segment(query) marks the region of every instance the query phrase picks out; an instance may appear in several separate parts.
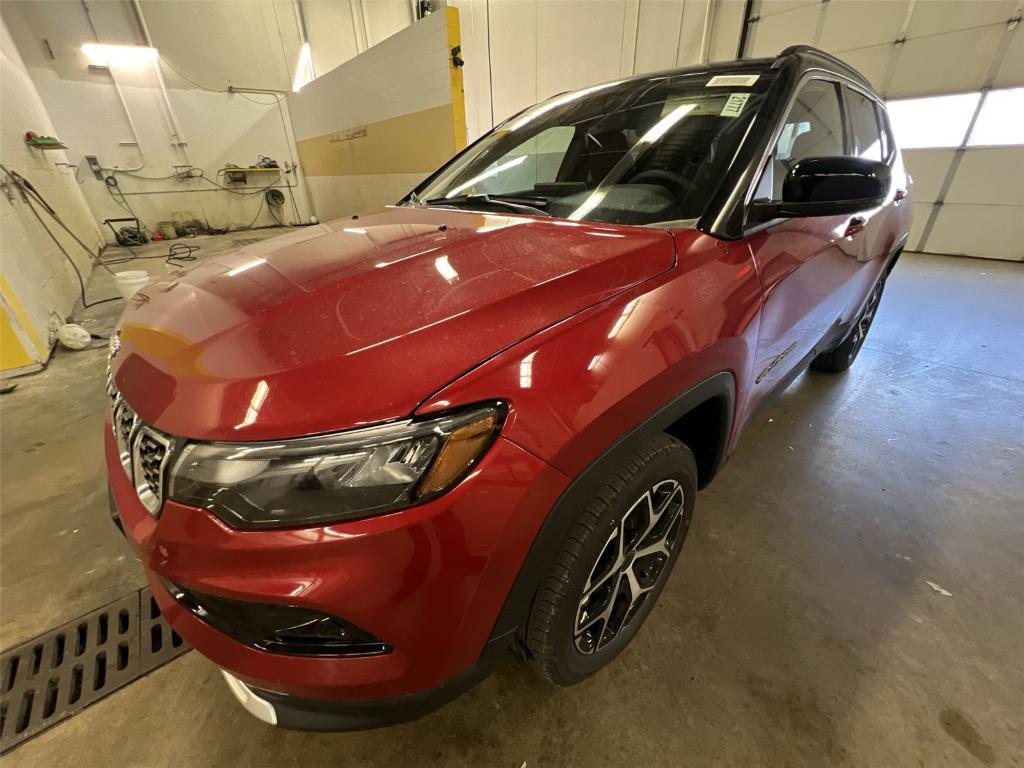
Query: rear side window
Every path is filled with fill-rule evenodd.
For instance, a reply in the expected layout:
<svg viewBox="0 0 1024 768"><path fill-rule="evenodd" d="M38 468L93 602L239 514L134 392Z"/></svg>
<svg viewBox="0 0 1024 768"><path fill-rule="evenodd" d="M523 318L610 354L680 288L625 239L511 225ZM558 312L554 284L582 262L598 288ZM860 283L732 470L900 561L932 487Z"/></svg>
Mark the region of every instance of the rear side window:
<svg viewBox="0 0 1024 768"><path fill-rule="evenodd" d="M856 91L846 88L845 93L847 108L849 114L852 136L852 155L865 159L880 161L884 159L883 148L874 102Z"/></svg>
<svg viewBox="0 0 1024 768"><path fill-rule="evenodd" d="M791 107L755 195L758 198L780 199L783 182L787 173L799 160L810 157L844 156L844 138L843 121L836 84L821 80L811 80L801 88Z"/></svg>

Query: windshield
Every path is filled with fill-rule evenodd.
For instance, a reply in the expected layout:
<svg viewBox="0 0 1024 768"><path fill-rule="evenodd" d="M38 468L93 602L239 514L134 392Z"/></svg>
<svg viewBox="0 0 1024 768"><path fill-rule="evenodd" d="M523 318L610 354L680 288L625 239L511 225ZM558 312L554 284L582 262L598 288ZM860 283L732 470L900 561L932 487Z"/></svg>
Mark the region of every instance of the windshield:
<svg viewBox="0 0 1024 768"><path fill-rule="evenodd" d="M418 190L412 201L419 204L548 215L575 220L585 219L626 224L644 224L697 219L703 214L763 97L772 73L713 75L704 72L605 84L557 96L526 110L497 127Z"/></svg>

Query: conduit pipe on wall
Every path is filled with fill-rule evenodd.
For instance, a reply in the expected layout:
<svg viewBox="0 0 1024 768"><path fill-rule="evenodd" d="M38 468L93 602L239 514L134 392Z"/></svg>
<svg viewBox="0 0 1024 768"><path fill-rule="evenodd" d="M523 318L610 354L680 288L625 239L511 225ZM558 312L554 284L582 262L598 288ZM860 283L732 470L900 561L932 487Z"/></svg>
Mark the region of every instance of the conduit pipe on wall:
<svg viewBox="0 0 1024 768"><path fill-rule="evenodd" d="M174 140L173 144L180 153L186 165L191 165L187 153L187 142L180 127L172 106L163 76L159 56L154 63L154 68L159 88L165 118L168 122L169 127ZM138 0L131 0L131 6L147 47L154 48L140 5Z"/></svg>
<svg viewBox="0 0 1024 768"><path fill-rule="evenodd" d="M108 72L130 128L135 145L140 157L138 165L127 169L117 169L131 172L142 170L146 164L144 151L133 119L122 90L113 69L109 65L102 68ZM92 16L86 0L80 0L81 4L94 39L97 43L101 42Z"/></svg>
<svg viewBox="0 0 1024 768"><path fill-rule="evenodd" d="M708 55L712 26L712 21L716 0L706 0L705 7L705 14L699 54L699 64L705 64L708 60Z"/></svg>

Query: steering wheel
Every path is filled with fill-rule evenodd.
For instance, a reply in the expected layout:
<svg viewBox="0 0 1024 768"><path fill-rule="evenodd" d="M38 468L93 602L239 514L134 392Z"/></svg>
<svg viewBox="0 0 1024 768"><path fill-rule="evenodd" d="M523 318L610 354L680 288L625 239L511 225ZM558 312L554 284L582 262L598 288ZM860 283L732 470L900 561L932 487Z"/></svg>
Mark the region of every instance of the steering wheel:
<svg viewBox="0 0 1024 768"><path fill-rule="evenodd" d="M680 199L696 190L696 184L677 173L664 169L650 169L642 171L631 178L629 183L653 183L664 187L671 192L675 192Z"/></svg>

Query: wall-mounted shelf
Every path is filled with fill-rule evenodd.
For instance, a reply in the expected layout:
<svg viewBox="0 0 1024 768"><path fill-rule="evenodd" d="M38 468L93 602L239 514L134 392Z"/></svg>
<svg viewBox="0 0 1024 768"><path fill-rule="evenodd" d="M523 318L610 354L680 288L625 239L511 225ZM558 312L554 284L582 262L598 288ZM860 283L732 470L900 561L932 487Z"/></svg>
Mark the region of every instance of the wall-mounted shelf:
<svg viewBox="0 0 1024 768"><path fill-rule="evenodd" d="M67 149L67 146L55 139L46 140L38 138L26 140L26 144L30 147L37 149L44 150Z"/></svg>
<svg viewBox="0 0 1024 768"><path fill-rule="evenodd" d="M218 175L223 175L228 182L245 184L247 180L246 175L250 173L272 173L281 174L285 173L285 169L278 167L241 167L229 166L219 170Z"/></svg>

